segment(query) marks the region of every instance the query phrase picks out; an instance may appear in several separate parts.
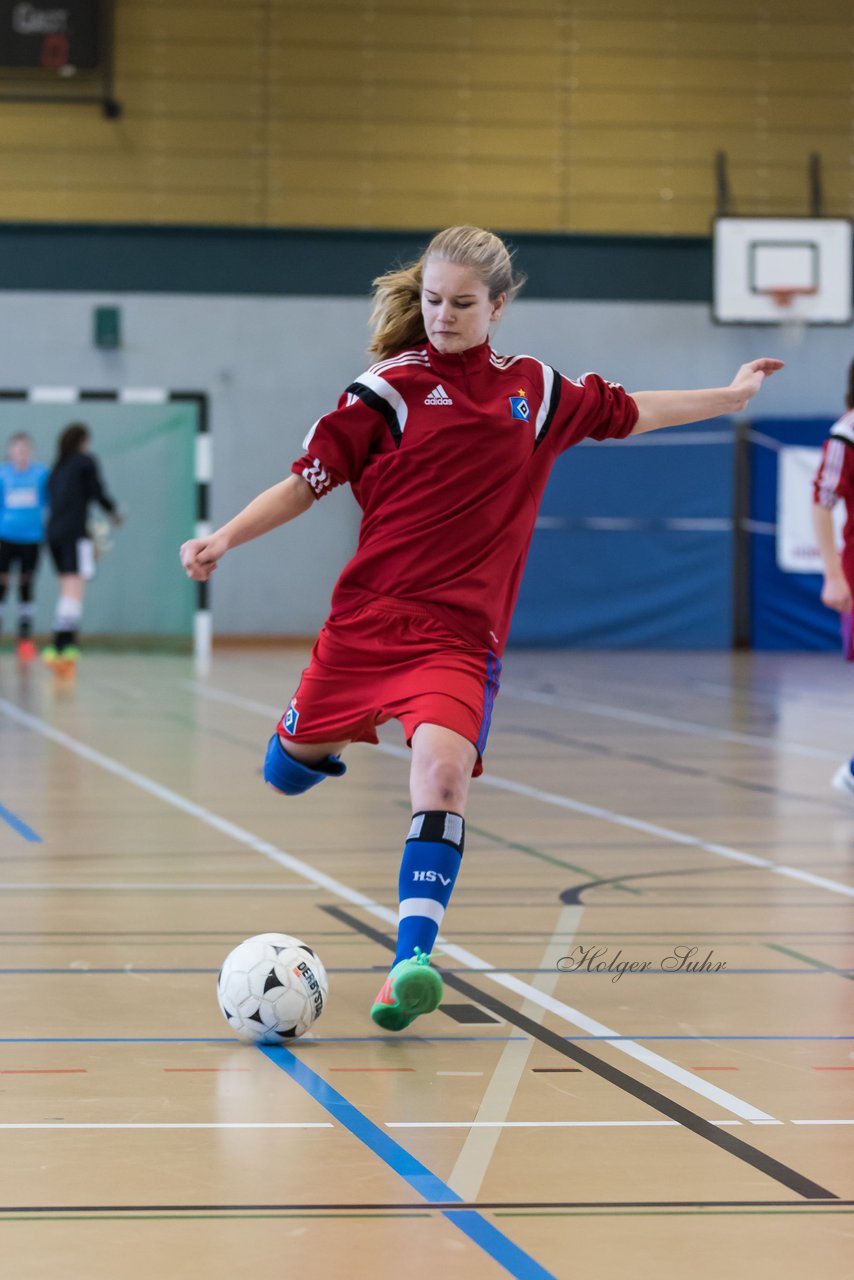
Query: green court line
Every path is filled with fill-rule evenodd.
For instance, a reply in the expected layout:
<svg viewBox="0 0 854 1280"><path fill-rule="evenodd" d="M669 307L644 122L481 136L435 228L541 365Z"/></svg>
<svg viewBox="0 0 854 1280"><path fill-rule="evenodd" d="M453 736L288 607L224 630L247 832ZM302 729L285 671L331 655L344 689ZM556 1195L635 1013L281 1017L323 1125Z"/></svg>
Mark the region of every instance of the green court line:
<svg viewBox="0 0 854 1280"><path fill-rule="evenodd" d="M600 878L597 873L581 866L564 861L526 844L510 841L497 834L475 826L467 821L466 826L467 830L491 840L506 848L521 852L538 859L585 875L595 880ZM612 887L640 896L641 891L632 887L616 883ZM398 800L397 804L399 808L409 809L409 805Z"/></svg>
<svg viewBox="0 0 854 1280"><path fill-rule="evenodd" d="M854 974L841 972L833 966L797 951L778 944L763 944L768 948L784 954L791 958L794 958L815 968L854 981Z"/></svg>
<svg viewBox="0 0 854 1280"><path fill-rule="evenodd" d="M432 1218L436 1212L423 1211L369 1212L371 1211L326 1213L310 1212L256 1213L203 1213L115 1214L39 1215L37 1222L64 1222L117 1221L230 1220L296 1219L300 1220L325 1219ZM837 1214L853 1214L854 1209L835 1208L831 1206L805 1206L789 1209L692 1209L672 1210L664 1209L628 1210L492 1211L493 1216L522 1218L545 1217L678 1216L733 1216L802 1215L808 1213ZM33 1226L33 1216L0 1214L0 1222L27 1222Z"/></svg>
<svg viewBox="0 0 854 1280"><path fill-rule="evenodd" d="M533 1211L494 1211L494 1216L500 1217L584 1216L591 1217L626 1216L676 1216L755 1215L821 1213L838 1213L853 1214L854 1209L836 1209L831 1206L806 1206L802 1208L796 1206L791 1209L707 1209L655 1210L607 1210L593 1211L589 1210Z"/></svg>
<svg viewBox="0 0 854 1280"><path fill-rule="evenodd" d="M200 726L195 718L178 712L167 712L163 718L200 733L221 739L229 743L257 753L259 749L257 741L239 736L218 728Z"/></svg>
<svg viewBox="0 0 854 1280"><path fill-rule="evenodd" d="M132 940L128 945L133 948L154 947L165 949L184 947L221 947L228 944L221 941L193 940L187 941L167 940ZM39 944L36 940L26 941L4 942L0 938L0 952L4 947L37 946L43 951L46 946L58 949L72 945L70 942L52 942ZM78 944L87 948L101 947L121 949L121 940L113 941L93 940ZM345 942L347 946L356 945L363 946L374 945L370 939L355 939ZM245 929L246 937L250 936L252 929ZM239 931L235 931L234 937L238 936Z"/></svg>
<svg viewBox="0 0 854 1280"><path fill-rule="evenodd" d="M468 830L491 840L507 848L522 852L528 855L564 868L586 875L595 880L600 879L599 874L583 867L557 858L533 847L521 843L510 841L496 834L475 826L467 822L466 826ZM633 887L614 882L613 888L637 895L641 895L641 891Z"/></svg>

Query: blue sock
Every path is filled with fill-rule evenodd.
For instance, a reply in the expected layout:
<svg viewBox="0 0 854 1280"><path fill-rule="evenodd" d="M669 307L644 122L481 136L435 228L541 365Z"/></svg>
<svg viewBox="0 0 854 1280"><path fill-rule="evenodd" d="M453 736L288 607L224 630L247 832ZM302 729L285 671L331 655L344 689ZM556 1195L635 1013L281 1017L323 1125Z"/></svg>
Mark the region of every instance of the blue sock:
<svg viewBox="0 0 854 1280"><path fill-rule="evenodd" d="M399 924L395 963L412 957L416 948L429 953L435 941L460 868L464 842L464 820L459 814L443 811L426 811L414 815L402 858L399 881Z"/></svg>

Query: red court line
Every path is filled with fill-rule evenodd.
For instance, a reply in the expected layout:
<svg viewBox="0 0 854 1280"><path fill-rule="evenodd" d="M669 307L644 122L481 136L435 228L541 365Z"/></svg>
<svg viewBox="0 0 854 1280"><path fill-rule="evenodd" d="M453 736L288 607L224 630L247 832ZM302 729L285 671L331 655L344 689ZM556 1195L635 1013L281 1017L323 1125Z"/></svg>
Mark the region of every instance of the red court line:
<svg viewBox="0 0 854 1280"><path fill-rule="evenodd" d="M83 1074L87 1073L88 1069L0 1069L0 1074Z"/></svg>

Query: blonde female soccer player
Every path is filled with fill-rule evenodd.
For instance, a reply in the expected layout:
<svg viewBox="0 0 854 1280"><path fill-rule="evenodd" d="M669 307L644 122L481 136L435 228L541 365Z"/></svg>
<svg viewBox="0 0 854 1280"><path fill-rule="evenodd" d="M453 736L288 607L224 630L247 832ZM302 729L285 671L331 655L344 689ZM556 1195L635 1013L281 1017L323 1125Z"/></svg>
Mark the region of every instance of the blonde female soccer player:
<svg viewBox="0 0 854 1280"><path fill-rule="evenodd" d="M480 774L507 634L538 507L557 454L588 437L601 440L740 411L782 362L764 358L742 366L730 387L705 390L628 393L594 373L572 380L530 356L499 356L490 347L490 332L521 285L504 242L488 231L461 225L436 234L419 261L375 280L372 351L378 361L349 384L335 409L312 426L290 477L268 489L214 534L184 543L180 556L190 578L205 581L228 551L295 518L337 486L349 482L363 513L357 550L336 584L329 617L319 636L308 667L268 746L264 774L269 785L290 796L345 771L340 752L351 742L377 742L376 726L394 717L402 723L412 752L410 782L413 813L399 876L399 929L395 962L370 1011L376 1024L397 1031L438 1006L443 985L429 957L459 870L464 846L464 814L471 776Z"/></svg>

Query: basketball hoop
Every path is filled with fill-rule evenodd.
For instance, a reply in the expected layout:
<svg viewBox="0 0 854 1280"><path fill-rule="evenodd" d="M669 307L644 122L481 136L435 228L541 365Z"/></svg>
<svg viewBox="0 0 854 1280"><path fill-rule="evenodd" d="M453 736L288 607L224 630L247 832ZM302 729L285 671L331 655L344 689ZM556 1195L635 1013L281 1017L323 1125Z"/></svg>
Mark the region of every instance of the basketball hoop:
<svg viewBox="0 0 854 1280"><path fill-rule="evenodd" d="M850 324L852 319L851 269L854 238L852 223L846 219L774 217L724 217L715 218L713 241L713 287L712 318L718 323L768 326Z"/></svg>
<svg viewBox="0 0 854 1280"><path fill-rule="evenodd" d="M816 286L781 286L759 291L764 292L772 299L775 306L782 310L787 310L791 308L796 297L803 296L813 296L817 294L818 290Z"/></svg>
<svg viewBox="0 0 854 1280"><path fill-rule="evenodd" d="M796 346L802 342L807 326L806 316L796 305L796 299L814 296L819 292L817 286L778 286L756 291L766 294L777 309L784 342L791 346Z"/></svg>

